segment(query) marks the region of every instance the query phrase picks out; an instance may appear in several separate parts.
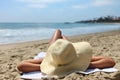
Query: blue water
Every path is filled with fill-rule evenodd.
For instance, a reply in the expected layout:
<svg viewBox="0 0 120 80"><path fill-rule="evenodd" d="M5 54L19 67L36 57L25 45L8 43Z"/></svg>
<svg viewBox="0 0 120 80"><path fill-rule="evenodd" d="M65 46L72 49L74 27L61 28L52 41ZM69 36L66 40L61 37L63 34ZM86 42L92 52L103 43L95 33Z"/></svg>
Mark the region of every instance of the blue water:
<svg viewBox="0 0 120 80"><path fill-rule="evenodd" d="M77 23L66 24L62 23L0 23L0 44L5 44L12 43L23 42L30 41L39 40L46 39L50 38L56 29L61 29L64 35L70 36L74 35L83 34L89 33L102 32L114 30L120 30L120 24L101 24L95 23L97 24L87 23L86 24L80 23L79 24Z"/></svg>

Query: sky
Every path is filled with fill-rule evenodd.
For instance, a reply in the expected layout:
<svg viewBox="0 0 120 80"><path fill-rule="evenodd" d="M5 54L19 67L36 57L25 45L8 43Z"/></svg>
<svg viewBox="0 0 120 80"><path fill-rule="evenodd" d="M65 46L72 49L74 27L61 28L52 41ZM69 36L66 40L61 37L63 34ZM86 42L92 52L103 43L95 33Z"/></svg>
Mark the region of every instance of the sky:
<svg viewBox="0 0 120 80"><path fill-rule="evenodd" d="M114 16L120 16L120 0L0 0L0 22L73 22L77 21L90 19L97 18L103 16L109 16L107 15Z"/></svg>

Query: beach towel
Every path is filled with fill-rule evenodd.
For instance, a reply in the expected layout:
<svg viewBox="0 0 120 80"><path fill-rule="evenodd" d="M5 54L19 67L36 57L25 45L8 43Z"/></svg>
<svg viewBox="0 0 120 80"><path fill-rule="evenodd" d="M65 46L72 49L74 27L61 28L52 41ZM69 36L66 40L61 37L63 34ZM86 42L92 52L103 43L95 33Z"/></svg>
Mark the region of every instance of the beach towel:
<svg viewBox="0 0 120 80"><path fill-rule="evenodd" d="M21 78L26 79L39 79L48 77L50 76L46 75L39 71L34 71L36 72L23 73L23 75L21 75ZM76 73L84 74L88 75L87 74L95 73L96 72L101 72L99 71L104 72L108 72L106 73L115 72L119 70L115 68L108 68L100 69L96 68L94 69L87 69L87 70L83 72L84 71L77 71ZM34 59L37 59L45 57L46 52L40 52L36 57L35 55Z"/></svg>

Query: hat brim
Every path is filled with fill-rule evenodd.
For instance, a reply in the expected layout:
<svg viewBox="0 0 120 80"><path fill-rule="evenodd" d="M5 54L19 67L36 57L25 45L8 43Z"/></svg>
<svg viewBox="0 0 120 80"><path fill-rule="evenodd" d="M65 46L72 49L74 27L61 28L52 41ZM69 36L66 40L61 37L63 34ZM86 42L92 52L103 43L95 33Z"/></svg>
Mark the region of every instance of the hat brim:
<svg viewBox="0 0 120 80"><path fill-rule="evenodd" d="M47 53L40 66L41 68L41 70L42 72L51 76L58 77L62 77L72 72L77 71L85 71L88 67L91 60L92 54L92 49L89 43L87 42L81 42L73 43L69 42L74 46L74 48L76 52L75 55L76 53L76 58L74 58L74 60L70 62L70 64L58 66L55 66L52 62L51 64L52 57L49 57L52 55L49 53ZM67 61L67 58L66 59Z"/></svg>

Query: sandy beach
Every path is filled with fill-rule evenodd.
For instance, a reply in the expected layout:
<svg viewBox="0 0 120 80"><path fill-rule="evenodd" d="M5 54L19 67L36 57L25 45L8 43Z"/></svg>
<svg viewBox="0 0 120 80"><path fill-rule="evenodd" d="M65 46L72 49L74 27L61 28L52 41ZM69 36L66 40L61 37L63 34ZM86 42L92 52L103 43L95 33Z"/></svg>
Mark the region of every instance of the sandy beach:
<svg viewBox="0 0 120 80"><path fill-rule="evenodd" d="M48 47L49 43L49 38L48 40L44 40L28 42L18 43L12 44L8 44L0 45L0 80L24 80L20 78L20 72L16 69L16 65L22 61L23 60L31 59L38 53L42 51L46 51ZM81 41L86 41L90 43L92 45L93 49L93 55L99 55L108 56L114 59L116 63L116 65L114 67L120 70L120 30L118 31L113 31L100 33L88 34L82 35L70 36L68 37L70 41L74 42ZM64 78L60 79L55 79L58 80L120 80L120 71L112 73L98 72L92 74L86 75L85 75L73 73L70 74Z"/></svg>

